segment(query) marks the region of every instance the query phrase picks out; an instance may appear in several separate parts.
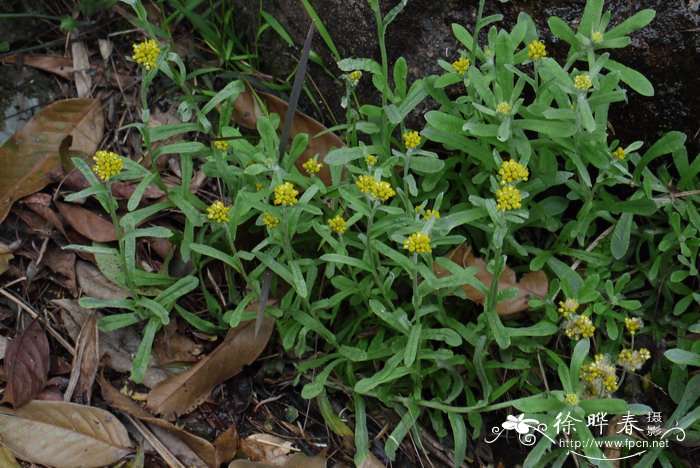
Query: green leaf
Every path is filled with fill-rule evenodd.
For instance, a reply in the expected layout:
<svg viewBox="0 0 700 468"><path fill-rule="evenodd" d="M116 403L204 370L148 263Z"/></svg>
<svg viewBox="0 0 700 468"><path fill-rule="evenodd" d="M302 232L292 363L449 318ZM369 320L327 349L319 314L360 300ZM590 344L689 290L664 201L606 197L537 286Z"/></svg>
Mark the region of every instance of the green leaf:
<svg viewBox="0 0 700 468"><path fill-rule="evenodd" d="M229 83L220 91L209 100L202 108L202 112L206 114L213 110L217 105L227 99L234 99L246 89L240 79Z"/></svg>
<svg viewBox="0 0 700 468"><path fill-rule="evenodd" d="M646 9L637 13L609 31L605 33L606 40L609 38L617 38L631 33L648 25L656 16L656 11L652 9Z"/></svg>
<svg viewBox="0 0 700 468"><path fill-rule="evenodd" d="M548 20L548 24L550 29L555 36L563 40L573 46L576 42L575 34L571 27L561 19L555 16L553 16Z"/></svg>
<svg viewBox="0 0 700 468"><path fill-rule="evenodd" d="M631 213L623 213L618 221L612 234L611 243L611 252L614 258L618 260L622 258L626 253L629 247L633 216Z"/></svg>
<svg viewBox="0 0 700 468"><path fill-rule="evenodd" d="M654 89L652 83L639 72L611 59L604 64L604 68L605 68L611 71L620 73L620 79L641 95L649 97L654 96Z"/></svg>
<svg viewBox="0 0 700 468"><path fill-rule="evenodd" d="M339 68L344 71L349 72L356 70L366 71L375 75L382 76L382 70L381 65L376 61L371 59L361 58L357 59L351 58L341 60L337 63Z"/></svg>
<svg viewBox="0 0 700 468"><path fill-rule="evenodd" d="M570 122L549 121L545 120L525 119L512 121L512 127L539 132L552 137L568 137L574 135L576 132L576 127Z"/></svg>
<svg viewBox="0 0 700 468"><path fill-rule="evenodd" d="M468 435L463 415L458 413L448 413L448 418L452 430L454 443L454 458L456 466L461 466L461 461L465 459L468 439Z"/></svg>
<svg viewBox="0 0 700 468"><path fill-rule="evenodd" d="M325 254L319 259L326 262L337 263L352 266L370 272L372 271L371 267L365 262L358 258L339 254Z"/></svg>
<svg viewBox="0 0 700 468"><path fill-rule="evenodd" d="M453 33L459 42L461 42L468 50L472 50L473 44L473 37L471 33L465 28L459 24L453 22L452 27Z"/></svg>
<svg viewBox="0 0 700 468"><path fill-rule="evenodd" d="M594 25L597 25L601 18L604 0L588 0L579 25L579 32L589 38L593 32Z"/></svg>
<svg viewBox="0 0 700 468"><path fill-rule="evenodd" d="M682 148L685 143L687 138L685 134L675 131L673 131L666 134L649 148L638 163L634 171L633 176L636 182L640 183L640 175L650 162L659 157L664 155L671 154Z"/></svg>
<svg viewBox="0 0 700 468"><path fill-rule="evenodd" d="M297 261L291 261L289 264L292 275L293 285L299 296L303 298L307 298L308 294L307 286L300 268Z"/></svg>
<svg viewBox="0 0 700 468"><path fill-rule="evenodd" d="M683 365L688 365L693 366L700 367L700 354L693 352L688 351L681 349L676 348L668 350L663 355L672 362L676 364Z"/></svg>
<svg viewBox="0 0 700 468"><path fill-rule="evenodd" d="M134 357L131 372L131 379L136 383L142 383L151 355L152 345L155 335L161 324L158 319L152 318L147 324L143 332L143 338Z"/></svg>
<svg viewBox="0 0 700 468"><path fill-rule="evenodd" d="M421 324L417 324L412 327L404 353L404 365L408 367L412 366L415 360L418 350L420 343L420 337L422 329Z"/></svg>
<svg viewBox="0 0 700 468"><path fill-rule="evenodd" d="M653 214L657 211L657 207L653 200L646 199L641 199L621 201L614 200L596 202L594 206L594 211L608 211L611 213L627 213L637 215L645 215L647 216Z"/></svg>

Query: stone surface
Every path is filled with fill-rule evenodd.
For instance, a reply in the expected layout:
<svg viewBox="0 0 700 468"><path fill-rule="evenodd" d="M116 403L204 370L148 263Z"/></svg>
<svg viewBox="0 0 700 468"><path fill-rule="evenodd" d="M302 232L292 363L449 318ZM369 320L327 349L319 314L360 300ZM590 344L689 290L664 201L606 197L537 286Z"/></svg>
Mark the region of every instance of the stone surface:
<svg viewBox="0 0 700 468"><path fill-rule="evenodd" d="M693 155L700 150L700 11L700 0L607 0L605 9L611 9L613 26L645 7L657 10L656 19L646 28L633 35L631 45L623 50L611 50L612 58L640 71L654 84L656 95L650 99L629 91L629 102L616 105L611 115L612 130L624 143L640 139L649 143L668 130L679 130L688 134L688 146ZM409 64L409 80L440 72L436 59L441 58L451 61L458 52L460 45L452 34L450 24L456 21L470 29L474 23L478 2L474 0L410 0L405 10L387 29L387 46L390 62L403 55ZM366 0L310 0L332 37L342 58L351 57L369 57L380 60L373 14ZM500 27L511 28L521 11L530 14L536 22L554 58L561 60L566 49L552 40L546 22L554 14L573 26L579 22L586 0L515 0L505 3L488 0L485 14L501 13L505 18ZM277 77L286 77L294 68L299 56L299 48L288 47L270 27L260 38L258 48L262 70ZM302 43L311 21L300 1L263 0L263 9L276 18L298 45ZM344 111L340 108L340 100L344 92L343 86L318 65L310 64L310 75L336 119L343 122ZM259 24L258 3L247 0L227 0L235 4L237 14L249 40L254 40ZM327 68L337 76L341 74L329 49L317 33L313 48L322 58ZM358 93L361 102L379 102L370 82L366 80L361 83ZM315 112L305 96L300 104L304 110L313 114L330 125L334 123L326 116ZM380 4L384 15L399 2L382 0ZM411 125L422 126L421 116L413 116ZM319 97L318 106L324 109L326 105Z"/></svg>

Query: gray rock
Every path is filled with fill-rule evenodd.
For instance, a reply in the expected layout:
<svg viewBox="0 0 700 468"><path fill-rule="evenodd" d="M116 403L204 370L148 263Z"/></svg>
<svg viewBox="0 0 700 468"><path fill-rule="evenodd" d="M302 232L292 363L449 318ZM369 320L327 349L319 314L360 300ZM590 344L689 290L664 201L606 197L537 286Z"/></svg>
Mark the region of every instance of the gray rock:
<svg viewBox="0 0 700 468"><path fill-rule="evenodd" d="M656 19L646 28L633 35L631 45L623 50L611 50L612 58L640 71L654 84L657 95L648 99L629 90L629 102L616 105L610 116L613 132L625 143L641 139L649 144L665 131L680 130L689 135L688 147L694 155L700 148L700 36L700 0L615 0L606 2L606 8L613 11L612 27L645 7L657 10ZM387 46L390 62L403 55L409 64L409 80L441 72L436 61L440 58L451 61L461 46L452 34L450 23L457 22L471 29L474 22L478 2L461 0L410 0L405 10L387 29ZM341 57L369 57L380 60L373 13L365 0L310 0L332 37ZM579 22L586 0L514 0L504 3L487 1L486 14L502 13L505 20L497 26L511 28L521 11L530 14L536 22L552 56L562 62L567 49L552 38L546 24L549 17L555 14L574 27ZM290 48L269 28L259 40L258 49L262 70L277 77L286 77L294 68L299 56L298 49ZM311 21L300 1L263 0L263 8L278 20L298 45L302 43ZM317 65L310 64L310 75L337 121L344 121L344 112L339 106L344 91L343 85ZM254 40L259 25L258 3L245 0L228 0L236 6L236 13L249 40ZM331 53L318 33L312 46L335 76L341 75ZM358 89L359 100L366 103L379 101L369 80L364 80ZM330 125L329 117L313 111L313 107L305 97L301 103L303 109ZM399 2L382 0L381 4L383 15ZM409 125L421 128L424 124L419 115L413 115ZM317 105L328 114L326 104L319 98Z"/></svg>

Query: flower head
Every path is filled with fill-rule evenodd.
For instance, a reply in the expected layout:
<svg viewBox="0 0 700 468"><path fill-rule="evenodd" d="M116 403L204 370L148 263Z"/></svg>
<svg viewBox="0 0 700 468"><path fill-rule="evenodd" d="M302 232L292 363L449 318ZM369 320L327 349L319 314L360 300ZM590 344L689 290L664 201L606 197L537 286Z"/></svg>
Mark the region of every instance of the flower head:
<svg viewBox="0 0 700 468"><path fill-rule="evenodd" d="M466 73L470 66L470 61L468 58L462 57L451 64L453 68L458 74L463 75Z"/></svg>
<svg viewBox="0 0 700 468"><path fill-rule="evenodd" d="M225 140L213 140L213 145L215 149L224 151L228 149L229 147L229 143Z"/></svg>
<svg viewBox="0 0 700 468"><path fill-rule="evenodd" d="M527 181L529 177L529 172L523 165L513 160L504 161L501 166L498 173L501 178L500 184L503 185L516 183L522 180Z"/></svg>
<svg viewBox="0 0 700 468"><path fill-rule="evenodd" d="M592 338L596 328L588 316L582 316L572 315L571 319L565 321L562 325L568 338L574 340L578 340L582 338Z"/></svg>
<svg viewBox="0 0 700 468"><path fill-rule="evenodd" d="M518 189L511 185L507 185L496 191L497 203L496 208L501 211L515 210L522 208L522 197Z"/></svg>
<svg viewBox="0 0 700 468"><path fill-rule="evenodd" d="M372 196L384 202L395 195L396 193L393 189L390 183L385 181L375 182L372 188Z"/></svg>
<svg viewBox="0 0 700 468"><path fill-rule="evenodd" d="M372 177L368 175L361 175L357 177L356 184L357 188L364 194L371 193L372 189L376 183Z"/></svg>
<svg viewBox="0 0 700 468"><path fill-rule="evenodd" d="M620 160L623 160L625 157L627 153L626 152L622 147L618 147L612 154L614 157Z"/></svg>
<svg viewBox="0 0 700 468"><path fill-rule="evenodd" d="M348 74L348 78L352 85L354 86L358 84L362 76L362 72L359 70L355 70Z"/></svg>
<svg viewBox="0 0 700 468"><path fill-rule="evenodd" d="M584 74L574 77L574 84L575 88L581 91L585 92L589 90L592 86L592 82L588 74Z"/></svg>
<svg viewBox="0 0 700 468"><path fill-rule="evenodd" d="M111 177L120 173L123 167L123 160L117 153L101 150L96 152L93 158L96 164L92 169L98 176L103 181L107 182Z"/></svg>
<svg viewBox="0 0 700 468"><path fill-rule="evenodd" d="M435 221L440 219L440 214L438 210L429 209L425 211L423 216L424 220L428 221L431 217L435 217Z"/></svg>
<svg viewBox="0 0 700 468"><path fill-rule="evenodd" d="M215 201L211 206L207 208L207 218L214 221L218 223L227 222L230 220L228 216L231 206L225 206L222 201Z"/></svg>
<svg viewBox="0 0 700 468"><path fill-rule="evenodd" d="M297 197L299 193L294 187L294 185L288 182L286 182L281 184L274 189L274 204L279 205L292 206L298 203Z"/></svg>
<svg viewBox="0 0 700 468"><path fill-rule="evenodd" d="M264 188L264 184L259 182L258 181L255 185L256 191L260 191Z"/></svg>
<svg viewBox="0 0 700 468"><path fill-rule="evenodd" d="M377 157L373 155L368 155L367 157L366 155L365 161L368 166L374 166L377 162Z"/></svg>
<svg viewBox="0 0 700 468"><path fill-rule="evenodd" d="M650 352L645 348L638 350L623 349L618 356L617 364L629 371L633 372L639 370L648 359L650 359Z"/></svg>
<svg viewBox="0 0 700 468"><path fill-rule="evenodd" d="M132 56L133 60L144 67L145 70L149 71L156 66L156 61L161 51L158 43L154 38L147 41L133 44L133 48L134 52Z"/></svg>
<svg viewBox="0 0 700 468"><path fill-rule="evenodd" d="M334 218L328 219L327 223L331 228L331 229L339 234L344 234L348 228L346 220L340 215L336 215Z"/></svg>
<svg viewBox="0 0 700 468"><path fill-rule="evenodd" d="M272 229L276 228L279 226L280 222L279 218L267 212L265 212L263 217L262 220L263 224Z"/></svg>
<svg viewBox="0 0 700 468"><path fill-rule="evenodd" d="M592 34L591 39L592 43L597 44L599 44L603 42L604 38L604 35L601 31L597 31Z"/></svg>
<svg viewBox="0 0 700 468"><path fill-rule="evenodd" d="M323 166L323 164L318 162L314 159L310 157L303 165L303 167L310 176L314 174L319 172Z"/></svg>
<svg viewBox="0 0 700 468"><path fill-rule="evenodd" d="M421 136L419 135L417 131L410 131L402 134L404 141L406 149L411 149L416 147L420 144L421 140Z"/></svg>
<svg viewBox="0 0 700 468"><path fill-rule="evenodd" d="M430 236L421 232L417 232L412 234L403 241L403 248L407 249L412 253L431 253L432 251L430 244L431 240Z"/></svg>
<svg viewBox="0 0 700 468"><path fill-rule="evenodd" d="M512 108L510 104L504 101L498 104L496 108L496 112L501 115L505 116L510 114L512 110Z"/></svg>
<svg viewBox="0 0 700 468"><path fill-rule="evenodd" d="M547 55L546 49L544 43L538 40L533 40L528 46L528 57L536 61Z"/></svg>
<svg viewBox="0 0 700 468"><path fill-rule="evenodd" d="M580 373L580 379L583 380L587 388L587 392L594 397L608 397L610 394L618 389L618 382L615 369L607 355L599 354L594 357L594 362L582 365Z"/></svg>
<svg viewBox="0 0 700 468"><path fill-rule="evenodd" d="M575 314L575 313L579 307L579 303L573 299L568 298L564 301L560 301L559 304L558 312L561 313L564 318L566 318L571 314Z"/></svg>
<svg viewBox="0 0 700 468"><path fill-rule="evenodd" d="M635 317L627 317L624 321L627 329L631 335L635 335L637 331L639 331L644 325L642 319Z"/></svg>
<svg viewBox="0 0 700 468"><path fill-rule="evenodd" d="M565 403L568 405L572 405L570 406L577 405L579 402L579 398L577 394L571 394L567 393L565 396Z"/></svg>

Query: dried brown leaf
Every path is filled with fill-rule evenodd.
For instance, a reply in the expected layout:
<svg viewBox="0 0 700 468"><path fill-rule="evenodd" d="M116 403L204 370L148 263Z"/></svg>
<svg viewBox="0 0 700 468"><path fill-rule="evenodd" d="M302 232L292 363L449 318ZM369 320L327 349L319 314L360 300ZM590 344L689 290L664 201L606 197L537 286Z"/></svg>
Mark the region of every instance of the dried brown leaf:
<svg viewBox="0 0 700 468"><path fill-rule="evenodd" d="M202 352L202 346L197 344L191 339L179 333L177 329L179 324L176 320L172 320L169 324L162 328L158 333L155 338L153 346L153 355L157 364L163 366L176 362L196 362L199 358Z"/></svg>
<svg viewBox="0 0 700 468"><path fill-rule="evenodd" d="M19 61L24 65L52 73L65 79L70 80L74 71L73 68L73 60L67 57L51 55L25 55L20 57L16 56L12 56L2 59L2 63L9 64L13 64Z"/></svg>
<svg viewBox="0 0 700 468"><path fill-rule="evenodd" d="M15 201L39 190L48 184L50 180L47 175L51 170L60 167L59 148L64 139L70 135L73 139L73 148L88 154L94 153L102 138L104 129L104 121L100 101L95 99L85 99L79 98L55 102L42 110L0 148L0 165L3 169L0 173L0 223L4 219Z"/></svg>
<svg viewBox="0 0 700 468"><path fill-rule="evenodd" d="M56 246L51 246L46 251L42 259L41 263L46 266L52 271L62 276L62 278L54 280L69 290L74 297L78 297L77 279L75 269L76 255L74 251L65 250Z"/></svg>
<svg viewBox="0 0 700 468"><path fill-rule="evenodd" d="M4 362L7 382L3 402L7 402L17 409L24 406L38 395L46 384L50 362L49 355L49 345L47 337L37 320L30 323L24 331L7 345Z"/></svg>
<svg viewBox="0 0 700 468"><path fill-rule="evenodd" d="M294 454L284 459L278 460L278 462L260 462L245 460L235 460L228 465L228 468L266 468L271 467L294 468L326 468L327 463L325 450L318 455L314 457L312 457L299 453Z"/></svg>
<svg viewBox="0 0 700 468"><path fill-rule="evenodd" d="M21 465L17 461L12 452L9 448L2 444L0 444L0 466L4 468L21 468Z"/></svg>
<svg viewBox="0 0 700 468"><path fill-rule="evenodd" d="M130 372L133 360L142 338L141 334L133 327L127 327L121 329L99 334L99 352L100 358L104 357L107 366L118 372L126 373ZM93 312L82 308L75 301L67 299L57 299L50 302L62 309L61 319L66 330L73 340L77 340L80 331ZM170 374L156 365L152 358L145 373L143 384L151 389L160 382L166 379ZM97 320L102 316L98 313Z"/></svg>
<svg viewBox="0 0 700 468"><path fill-rule="evenodd" d="M93 312L84 324L76 340L76 354L74 360L69 383L64 395L64 401L71 401L74 394L78 398L85 398L86 404L90 404L93 383L96 377L100 361L97 313Z"/></svg>
<svg viewBox="0 0 700 468"><path fill-rule="evenodd" d="M528 272L517 282L515 272L507 266L500 277L498 287L499 291L515 287L519 288L519 294L514 298L499 302L495 308L501 317L510 317L528 309L528 301L534 297L544 297L548 291L548 278L543 271ZM493 274L488 271L485 261L474 255L472 247L467 244L461 244L444 257L465 268L472 267L476 269L475 277L489 289L493 279ZM463 285L462 288L470 300L480 304L484 303L485 297L482 292L470 285ZM449 271L435 263L434 267L435 275L439 278L452 275Z"/></svg>
<svg viewBox="0 0 700 468"><path fill-rule="evenodd" d="M148 395L147 406L149 410L168 419L173 419L180 415L189 413L203 402L209 395L216 385L238 374L244 367L255 361L265 348L272 334L274 326L274 319L266 316L256 339L254 320L243 322L237 327L230 330L221 344L189 370L181 374L171 377L157 385Z"/></svg>
<svg viewBox="0 0 700 468"><path fill-rule="evenodd" d="M85 295L105 300L114 299L124 299L130 296L129 292L116 285L106 278L100 270L94 265L82 260L77 260L75 267L77 280L80 287Z"/></svg>
<svg viewBox="0 0 700 468"><path fill-rule="evenodd" d="M156 435L161 439L163 431L185 444L190 449L209 467L217 467L222 463L228 462L235 454L237 450L237 437L235 429L231 428L222 434L213 444L170 423L152 415L135 402L112 386L104 377L100 377L99 381L102 391L102 395L106 403L111 407L124 412L148 424Z"/></svg>
<svg viewBox="0 0 700 468"><path fill-rule="evenodd" d="M115 228L111 220L93 211L74 204L56 202L57 207L70 226L74 228L79 233L89 239L96 242L111 242L117 240Z"/></svg>
<svg viewBox="0 0 700 468"><path fill-rule="evenodd" d="M52 466L56 468L99 467L112 464L130 454L133 448L125 428L115 416L101 409L64 402L50 401L34 401L13 412L6 409L0 410L0 437L5 445L20 459L37 464Z"/></svg>
<svg viewBox="0 0 700 468"><path fill-rule="evenodd" d="M309 135L308 146L295 163L299 171L304 173L303 164L316 155L319 162L323 162L325 157L332 149L346 146L342 140L332 132L328 132L320 136L314 136L321 132L327 131L327 128L310 116L297 111L292 124L290 134L290 142L297 134L304 133ZM249 128L256 128L257 122L265 113L252 92L249 88L239 95L235 103L233 118L239 124ZM279 114L281 121L278 129L280 133L283 127L288 107L286 102L268 93L257 91L256 93L264 102L268 112ZM325 164L317 175L326 185L331 185L331 176L329 166Z"/></svg>
<svg viewBox="0 0 700 468"><path fill-rule="evenodd" d="M14 257L11 250L9 246L5 244L0 242L0 275L9 269L9 263Z"/></svg>

